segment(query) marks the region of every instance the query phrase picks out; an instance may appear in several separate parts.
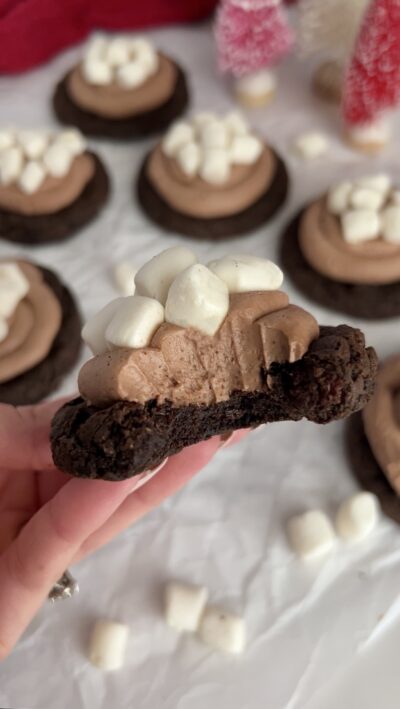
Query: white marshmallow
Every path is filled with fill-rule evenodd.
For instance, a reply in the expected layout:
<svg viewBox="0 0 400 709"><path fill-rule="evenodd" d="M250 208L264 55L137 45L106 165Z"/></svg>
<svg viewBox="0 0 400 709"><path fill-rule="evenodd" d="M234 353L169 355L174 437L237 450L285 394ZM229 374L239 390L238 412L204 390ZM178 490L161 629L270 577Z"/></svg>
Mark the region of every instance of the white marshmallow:
<svg viewBox="0 0 400 709"><path fill-rule="evenodd" d="M176 582L171 582L166 586L165 593L165 619L167 624L171 627L180 632L184 631L193 632L197 629L209 595L207 587L200 587L189 584L185 584Z"/></svg>
<svg viewBox="0 0 400 709"><path fill-rule="evenodd" d="M74 158L68 147L61 142L54 142L46 151L43 157L43 162L48 172L52 177L61 178L68 174L69 171Z"/></svg>
<svg viewBox="0 0 400 709"><path fill-rule="evenodd" d="M12 316L18 304L25 296L28 292L30 287L29 282L18 264L11 262L0 262L0 317L5 319Z"/></svg>
<svg viewBox="0 0 400 709"><path fill-rule="evenodd" d="M0 343L5 340L7 336L9 331L9 327L7 321L4 319L0 317ZM0 288L0 292L1 294L1 290Z"/></svg>
<svg viewBox="0 0 400 709"><path fill-rule="evenodd" d="M192 123L198 131L204 124L209 122L213 122L218 119L217 115L213 112L203 111L204 112L199 112L192 117Z"/></svg>
<svg viewBox="0 0 400 709"><path fill-rule="evenodd" d="M149 75L157 70L159 63L159 58L158 54L150 42L144 38L136 37L130 41L129 45L131 54L141 62L146 69L147 75Z"/></svg>
<svg viewBox="0 0 400 709"><path fill-rule="evenodd" d="M290 545L297 555L305 559L309 559L321 556L331 551L335 543L335 534L331 522L325 513L319 510L313 510L289 519L287 526L287 532Z"/></svg>
<svg viewBox="0 0 400 709"><path fill-rule="evenodd" d="M232 111L226 115L224 121L225 125L232 136L237 135L244 135L248 134L248 127L246 121L240 112L236 111Z"/></svg>
<svg viewBox="0 0 400 709"><path fill-rule="evenodd" d="M148 75L146 69L145 65L141 63L137 58L117 68L116 75L117 80L120 85L126 88L135 88L144 83Z"/></svg>
<svg viewBox="0 0 400 709"><path fill-rule="evenodd" d="M148 346L155 331L164 321L164 308L157 300L143 296L137 295L125 297L122 302L118 307L109 324L106 329L105 336L108 343L116 347L125 347L135 349Z"/></svg>
<svg viewBox="0 0 400 709"><path fill-rule="evenodd" d="M22 149L18 146L14 146L4 150L0 154L0 183L3 185L8 185L17 180L21 173L24 161Z"/></svg>
<svg viewBox="0 0 400 709"><path fill-rule="evenodd" d="M398 205L389 206L381 212L381 225L382 235L385 241L399 245L400 245L400 204Z"/></svg>
<svg viewBox="0 0 400 709"><path fill-rule="evenodd" d="M28 194L33 194L39 188L46 176L46 172L43 166L40 162L32 160L26 163L22 171L18 181L18 185L22 191Z"/></svg>
<svg viewBox="0 0 400 709"><path fill-rule="evenodd" d="M225 653L234 654L239 654L244 651L246 642L246 629L244 620L242 617L229 613L222 609L213 607L207 607L201 620L198 632L200 639L206 644L212 648Z"/></svg>
<svg viewBox="0 0 400 709"><path fill-rule="evenodd" d="M366 187L357 187L351 192L350 199L350 206L356 209L368 209L376 211L380 209L385 201L385 194Z"/></svg>
<svg viewBox="0 0 400 709"><path fill-rule="evenodd" d="M49 138L45 133L38 131L30 130L20 131L17 137L19 143L23 149L25 156L29 159L34 160L40 158L43 154L47 147Z"/></svg>
<svg viewBox="0 0 400 709"><path fill-rule="evenodd" d="M98 668L105 671L111 671L120 669L123 666L125 653L129 635L129 628L124 624L118 623L103 619L96 622L92 631L88 651L88 658L91 663Z"/></svg>
<svg viewBox="0 0 400 709"><path fill-rule="evenodd" d="M213 261L208 264L208 268L217 276L226 283L230 293L236 293L254 291L267 291L279 289L283 281L283 274L279 267L269 260L247 255L232 255Z"/></svg>
<svg viewBox="0 0 400 709"><path fill-rule="evenodd" d="M106 85L111 83L113 79L113 72L111 67L106 63L108 62L99 59L87 57L83 63L82 68L83 76L88 83L95 85Z"/></svg>
<svg viewBox="0 0 400 709"><path fill-rule="evenodd" d="M172 156L176 155L178 151L185 143L192 142L194 139L194 128L189 123L182 121L174 123L167 133L162 143L163 152L168 156Z"/></svg>
<svg viewBox="0 0 400 709"><path fill-rule="evenodd" d="M87 321L82 330L81 335L83 340L89 347L94 355L102 354L103 353L110 349L105 337L105 332L108 326L120 305L123 303L124 299L120 297L113 300L105 306L91 318Z"/></svg>
<svg viewBox="0 0 400 709"><path fill-rule="evenodd" d="M328 141L325 135L317 132L309 132L298 137L295 143L295 149L299 156L307 160L319 157L327 152L329 145Z"/></svg>
<svg viewBox="0 0 400 709"><path fill-rule="evenodd" d="M373 494L368 492L359 492L346 499L340 506L337 513L335 523L338 534L344 539L351 542L356 542L362 540L370 534L377 524L379 512L379 505L377 497Z"/></svg>
<svg viewBox="0 0 400 709"><path fill-rule="evenodd" d="M0 130L0 151L4 150L14 145L15 141L15 135L13 131L12 130L2 129L4 130Z"/></svg>
<svg viewBox="0 0 400 709"><path fill-rule="evenodd" d="M182 170L187 176L192 177L197 173L201 163L201 151L199 146L195 141L184 144L178 151L176 157L178 163Z"/></svg>
<svg viewBox="0 0 400 709"><path fill-rule="evenodd" d="M218 148L227 148L229 140L229 132L224 120L216 119L212 121L206 121L199 128L199 138L202 145L205 149Z"/></svg>
<svg viewBox="0 0 400 709"><path fill-rule="evenodd" d="M55 142L59 144L65 145L73 156L76 156L84 152L86 148L86 141L84 137L79 130L71 128L63 131L57 136Z"/></svg>
<svg viewBox="0 0 400 709"><path fill-rule="evenodd" d="M357 186L373 190L382 193L386 196L390 189L391 185L391 181L390 177L386 174L377 174L370 176L365 176L357 179L355 182Z"/></svg>
<svg viewBox="0 0 400 709"><path fill-rule="evenodd" d="M184 246L176 246L165 250L155 256L140 269L135 276L136 294L145 296L149 298L153 298L165 305L170 287L176 277L183 271L197 262L197 257L191 250Z"/></svg>
<svg viewBox="0 0 400 709"><path fill-rule="evenodd" d="M388 123L383 120L378 120L374 123L355 125L348 129L348 133L352 141L361 146L365 145L367 146L371 145L384 146L388 142L390 134Z"/></svg>
<svg viewBox="0 0 400 709"><path fill-rule="evenodd" d="M365 209L359 210L351 210L342 214L341 221L344 240L351 244L355 244L360 243L377 238L380 232L380 220L379 215L376 211Z"/></svg>
<svg viewBox="0 0 400 709"><path fill-rule="evenodd" d="M220 148L211 148L204 151L203 158L199 173L202 179L208 183L218 185L223 184L228 180L230 172L230 159L227 150Z"/></svg>
<svg viewBox="0 0 400 709"><path fill-rule="evenodd" d="M338 215L346 211L349 206L350 195L353 189L353 184L349 181L344 181L334 186L328 191L327 206L330 213Z"/></svg>
<svg viewBox="0 0 400 709"><path fill-rule="evenodd" d="M396 205L400 205L400 190L393 190L391 193L390 197L390 201L394 204Z"/></svg>
<svg viewBox="0 0 400 709"><path fill-rule="evenodd" d="M251 135L235 135L233 138L230 148L230 157L233 163L238 164L243 164L245 165L252 164L258 160L263 150L263 144L261 140L255 136Z"/></svg>
<svg viewBox="0 0 400 709"><path fill-rule="evenodd" d="M95 35L91 40L86 50L85 54L85 58L100 60L105 60L107 55L107 51L109 43L105 37L101 35Z"/></svg>
<svg viewBox="0 0 400 709"><path fill-rule="evenodd" d="M120 292L125 296L134 295L135 291L135 285L134 280L137 270L131 263L127 262L122 262L115 265L113 269L114 280L117 287Z"/></svg>
<svg viewBox="0 0 400 709"><path fill-rule="evenodd" d="M110 41L106 50L106 60L110 67L117 67L122 65L128 62L130 57L130 45L128 40L122 37L116 37Z"/></svg>
<svg viewBox="0 0 400 709"><path fill-rule="evenodd" d="M268 69L262 69L261 70L241 77L236 80L236 90L240 93L247 94L250 96L260 96L273 92L276 86L276 78Z"/></svg>
<svg viewBox="0 0 400 709"><path fill-rule="evenodd" d="M219 328L227 314L229 307L229 295L227 285L207 268L199 263L191 266L177 276L169 289L165 312L167 322L183 327L192 327L208 335L214 335Z"/></svg>

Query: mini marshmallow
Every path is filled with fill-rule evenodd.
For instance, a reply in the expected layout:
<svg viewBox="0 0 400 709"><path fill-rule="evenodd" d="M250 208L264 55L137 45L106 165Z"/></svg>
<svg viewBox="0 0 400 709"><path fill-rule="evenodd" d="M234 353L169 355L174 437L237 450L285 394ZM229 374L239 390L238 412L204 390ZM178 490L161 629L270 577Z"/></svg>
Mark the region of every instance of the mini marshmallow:
<svg viewBox="0 0 400 709"><path fill-rule="evenodd" d="M86 50L85 55L86 58L94 59L99 60L106 60L107 51L109 44L107 39L102 35L95 35L91 40Z"/></svg>
<svg viewBox="0 0 400 709"><path fill-rule="evenodd" d="M353 184L349 181L343 181L330 189L328 193L327 206L330 213L338 215L346 211L349 206L350 195L353 189Z"/></svg>
<svg viewBox="0 0 400 709"><path fill-rule="evenodd" d="M4 150L0 154L0 183L3 185L8 185L17 180L22 170L24 161L22 149L18 146L14 146Z"/></svg>
<svg viewBox="0 0 400 709"><path fill-rule="evenodd" d="M119 307L125 299L120 297L113 300L104 307L91 318L87 321L82 330L81 335L83 340L89 347L94 355L102 354L103 353L110 349L105 337L105 332L108 326Z"/></svg>
<svg viewBox="0 0 400 709"><path fill-rule="evenodd" d="M169 290L165 310L166 321L181 327L192 327L208 335L214 335L227 315L229 307L229 295L227 285L206 267L200 264L194 264L178 275L173 282Z"/></svg>
<svg viewBox="0 0 400 709"><path fill-rule="evenodd" d="M48 172L52 177L61 178L68 174L74 157L68 147L61 142L55 142L45 151L43 158L43 162Z"/></svg>
<svg viewBox="0 0 400 709"><path fill-rule="evenodd" d="M122 302L118 307L105 331L105 337L108 343L116 347L125 347L135 349L148 346L156 329L164 322L164 308L157 300L143 296L137 295L125 297Z"/></svg>
<svg viewBox="0 0 400 709"><path fill-rule="evenodd" d="M0 317L4 319L10 317L14 312L18 304L25 296L28 292L30 287L29 282L22 270L17 263L9 262L0 262Z"/></svg>
<svg viewBox="0 0 400 709"><path fill-rule="evenodd" d="M127 625L103 619L96 622L92 631L88 651L88 658L91 663L98 668L105 671L111 671L120 669L123 666L125 653L129 635L129 630Z"/></svg>
<svg viewBox="0 0 400 709"><path fill-rule="evenodd" d="M166 586L165 593L165 619L167 624L171 627L180 632L185 631L192 632L196 631L199 625L200 619L208 599L208 589L203 586L197 586L175 582L171 582Z"/></svg>
<svg viewBox="0 0 400 709"><path fill-rule="evenodd" d="M135 291L135 285L134 280L137 270L131 263L127 262L122 262L115 265L113 269L113 274L115 283L119 291L125 296L134 295Z"/></svg>
<svg viewBox="0 0 400 709"><path fill-rule="evenodd" d="M385 194L366 187L357 187L351 192L350 199L350 206L356 209L367 209L376 211L380 209L385 201Z"/></svg>
<svg viewBox="0 0 400 709"><path fill-rule="evenodd" d="M57 136L55 141L57 144L61 144L68 148L70 152L74 157L84 152L86 148L86 141L84 137L79 130L71 128L63 131Z"/></svg>
<svg viewBox="0 0 400 709"><path fill-rule="evenodd" d="M201 163L201 152L200 148L196 142L189 142L180 147L177 153L176 159L181 169L187 176L192 177L197 173Z"/></svg>
<svg viewBox="0 0 400 709"><path fill-rule="evenodd" d="M189 123L182 121L174 123L167 133L162 143L163 152L168 156L174 156L183 145L194 140L194 129Z"/></svg>
<svg viewBox="0 0 400 709"><path fill-rule="evenodd" d="M145 65L141 63L137 58L117 68L116 75L117 80L120 85L126 88L135 88L143 83L147 77L147 71Z"/></svg>
<svg viewBox="0 0 400 709"><path fill-rule="evenodd" d="M82 68L83 76L88 83L95 85L106 85L112 82L113 78L113 73L112 69L107 62L96 58L87 57L83 63Z"/></svg>
<svg viewBox="0 0 400 709"><path fill-rule="evenodd" d="M381 227L382 235L385 241L399 245L400 245L400 204L389 206L381 212Z"/></svg>
<svg viewBox="0 0 400 709"><path fill-rule="evenodd" d="M0 151L4 150L7 148L11 147L15 142L15 135L13 131L12 130L2 129L4 130L0 130Z"/></svg>
<svg viewBox="0 0 400 709"><path fill-rule="evenodd" d="M279 267L269 260L247 255L232 255L213 261L208 264L208 268L217 276L225 282L230 293L236 293L254 291L267 291L279 289L283 282L283 274Z"/></svg>
<svg viewBox="0 0 400 709"><path fill-rule="evenodd" d="M225 610L213 607L207 607L201 620L198 632L200 639L206 644L214 649L225 653L234 654L240 654L244 651L246 642L246 629L244 620L242 617L226 612Z"/></svg>
<svg viewBox="0 0 400 709"><path fill-rule="evenodd" d="M203 112L199 112L193 116L191 120L196 129L198 130L206 123L211 121L212 122L218 120L217 114L210 112L205 111Z"/></svg>
<svg viewBox="0 0 400 709"><path fill-rule="evenodd" d="M248 127L246 122L244 118L240 112L236 111L232 111L226 115L224 121L225 125L232 136L237 135L244 135L248 134Z"/></svg>
<svg viewBox="0 0 400 709"><path fill-rule="evenodd" d="M351 244L355 244L360 243L377 238L380 232L380 221L379 214L375 211L367 209L351 210L344 213L341 218L342 230L345 241Z"/></svg>
<svg viewBox="0 0 400 709"><path fill-rule="evenodd" d="M331 522L325 513L319 510L313 510L289 519L287 526L287 534L290 545L297 555L307 560L321 556L331 551L335 543L335 534Z"/></svg>
<svg viewBox="0 0 400 709"><path fill-rule="evenodd" d="M202 145L205 149L220 148L228 148L229 134L228 129L224 121L220 119L214 119L216 120L206 122L199 127L199 137Z"/></svg>
<svg viewBox="0 0 400 709"><path fill-rule="evenodd" d="M316 132L310 132L302 135L295 141L295 149L299 156L307 160L319 157L327 152L329 145L327 138L323 134Z"/></svg>
<svg viewBox="0 0 400 709"><path fill-rule="evenodd" d="M235 135L233 138L230 148L230 157L233 163L247 165L256 162L260 156L263 150L263 144L261 140L255 136L251 135Z"/></svg>
<svg viewBox="0 0 400 709"><path fill-rule="evenodd" d="M367 492L358 492L347 499L340 505L337 513L335 523L338 534L347 541L354 542L360 541L369 535L373 530L377 524L379 513L379 503L377 498L374 494Z"/></svg>
<svg viewBox="0 0 400 709"><path fill-rule="evenodd" d="M263 69L261 70L241 77L236 80L236 88L237 92L250 95L248 96L258 96L274 92L276 85L276 80L273 74L268 69Z"/></svg>
<svg viewBox="0 0 400 709"><path fill-rule="evenodd" d="M129 41L125 38L121 37L117 37L112 39L106 49L106 60L109 65L113 67L117 67L122 65L128 62L130 57L130 46Z"/></svg>
<svg viewBox="0 0 400 709"><path fill-rule="evenodd" d="M138 37L130 40L129 45L131 54L141 62L143 66L145 66L147 75L154 73L157 69L159 62L158 54L150 42L144 38Z"/></svg>
<svg viewBox="0 0 400 709"><path fill-rule="evenodd" d="M357 186L373 190L382 193L386 196L390 190L391 182L390 177L386 174L378 174L370 176L365 176L357 179L355 182Z"/></svg>
<svg viewBox="0 0 400 709"><path fill-rule="evenodd" d="M201 178L208 183L218 185L223 184L228 180L230 172L230 160L227 150L220 148L211 148L204 151L201 167L199 173Z"/></svg>
<svg viewBox="0 0 400 709"><path fill-rule="evenodd" d="M43 166L39 161L31 161L27 162L20 175L18 182L20 189L27 194L32 194L39 188L46 176L46 172Z"/></svg>
<svg viewBox="0 0 400 709"><path fill-rule="evenodd" d="M145 296L149 298L153 298L165 305L170 287L176 277L183 271L197 262L197 257L190 249L184 246L176 246L165 250L154 257L141 268L135 275L136 294Z"/></svg>
<svg viewBox="0 0 400 709"><path fill-rule="evenodd" d="M0 317L0 343L4 341L5 340L7 336L9 331L9 327L7 321L4 319Z"/></svg>
<svg viewBox="0 0 400 709"><path fill-rule="evenodd" d="M40 131L28 130L24 130L19 133L17 137L25 155L29 159L34 160L40 158L43 154L48 144L48 135Z"/></svg>

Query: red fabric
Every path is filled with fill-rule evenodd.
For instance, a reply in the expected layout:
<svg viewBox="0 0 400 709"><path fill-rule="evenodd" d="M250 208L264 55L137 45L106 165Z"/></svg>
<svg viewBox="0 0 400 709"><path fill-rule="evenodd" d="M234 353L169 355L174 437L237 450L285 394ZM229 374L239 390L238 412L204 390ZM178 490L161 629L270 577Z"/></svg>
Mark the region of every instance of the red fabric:
<svg viewBox="0 0 400 709"><path fill-rule="evenodd" d="M387 109L395 107L400 102L400 0L373 0L365 16L345 80L343 106L344 119L349 124L359 124L371 122Z"/></svg>
<svg viewBox="0 0 400 709"><path fill-rule="evenodd" d="M81 40L93 29L129 30L156 25L200 20L208 15L216 4L215 0L0 0L0 73L7 73L24 71L47 60L59 51Z"/></svg>

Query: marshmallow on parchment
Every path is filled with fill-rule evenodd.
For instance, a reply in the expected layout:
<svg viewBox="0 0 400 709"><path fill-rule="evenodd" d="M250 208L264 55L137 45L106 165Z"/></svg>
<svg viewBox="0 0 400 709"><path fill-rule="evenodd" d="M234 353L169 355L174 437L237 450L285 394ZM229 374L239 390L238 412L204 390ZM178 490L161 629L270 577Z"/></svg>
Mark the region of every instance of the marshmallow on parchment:
<svg viewBox="0 0 400 709"><path fill-rule="evenodd" d="M395 244L400 245L400 205L393 205L389 206L381 212L381 223L382 235L385 241Z"/></svg>
<svg viewBox="0 0 400 709"><path fill-rule="evenodd" d="M295 552L301 557L305 559L312 559L323 555L331 551L335 543L335 534L331 522L325 513L319 510L313 510L300 515L290 518L287 525L287 534L290 545Z"/></svg>
<svg viewBox="0 0 400 709"><path fill-rule="evenodd" d="M195 586L191 584L186 584L178 582L171 582L167 584L165 591L165 620L169 626L180 632L185 631L193 632L197 630L198 626L208 598L208 589L203 586Z"/></svg>
<svg viewBox="0 0 400 709"><path fill-rule="evenodd" d="M98 668L105 671L113 671L121 668L124 662L124 657L129 634L128 626L124 624L103 619L97 621L92 631L88 651L88 658L91 663Z"/></svg>
<svg viewBox="0 0 400 709"><path fill-rule="evenodd" d="M328 194L327 203L328 211L333 214L338 215L344 212L348 209L350 196L353 189L353 184L349 181L344 181L330 188Z"/></svg>
<svg viewBox="0 0 400 709"><path fill-rule="evenodd" d="M166 321L181 327L191 327L212 336L219 328L228 313L229 305L229 292L225 283L206 267L200 264L196 264L191 266L177 276L170 287L165 309Z"/></svg>
<svg viewBox="0 0 400 709"><path fill-rule="evenodd" d="M109 324L106 329L105 338L110 345L117 347L125 347L135 349L148 346L156 329L164 322L164 308L157 300L143 296L137 295L125 297L119 305Z"/></svg>
<svg viewBox="0 0 400 709"><path fill-rule="evenodd" d="M374 239L378 237L380 232L380 217L377 211L369 209L360 209L356 210L349 210L342 214L341 221L344 240L351 244L355 244L360 243Z"/></svg>
<svg viewBox="0 0 400 709"><path fill-rule="evenodd" d="M194 129L188 122L180 121L173 124L171 128L168 131L162 143L163 152L168 156L172 157L176 155L178 150L186 143L193 141L195 137Z"/></svg>
<svg viewBox="0 0 400 709"><path fill-rule="evenodd" d="M153 298L165 305L170 287L176 277L183 271L197 262L197 257L191 250L184 246L176 246L165 250L154 257L141 268L135 275L136 294Z"/></svg>
<svg viewBox="0 0 400 709"><path fill-rule="evenodd" d="M244 651L246 643L246 629L244 619L239 616L231 614L223 609L210 606L206 608L199 625L198 635L203 642L212 648L225 653L234 654L240 654Z"/></svg>
<svg viewBox="0 0 400 709"><path fill-rule="evenodd" d="M8 185L17 180L20 175L24 163L24 159L22 149L16 145L6 149L0 153L0 181L2 185Z"/></svg>
<svg viewBox="0 0 400 709"><path fill-rule="evenodd" d="M83 340L90 348L94 355L102 354L103 353L110 349L107 341L105 337L105 331L118 308L125 299L120 297L113 300L87 321L82 330L81 336Z"/></svg>
<svg viewBox="0 0 400 709"><path fill-rule="evenodd" d="M230 293L236 293L254 291L266 291L279 289L283 282L283 274L279 267L269 260L247 255L232 255L213 261L208 264L208 268L226 283Z"/></svg>
<svg viewBox="0 0 400 709"><path fill-rule="evenodd" d="M46 173L45 169L41 163L37 161L32 160L26 163L19 177L18 184L22 191L28 194L34 193L40 186L46 177Z"/></svg>
<svg viewBox="0 0 400 709"><path fill-rule="evenodd" d="M304 159L313 159L319 157L327 152L329 145L326 136L318 132L310 132L302 135L295 141L295 149L298 155Z"/></svg>
<svg viewBox="0 0 400 709"><path fill-rule="evenodd" d="M367 492L358 492L347 499L340 505L336 517L336 528L339 535L345 540L354 542L362 540L371 533L377 524L379 513L379 503L377 498L374 494Z"/></svg>

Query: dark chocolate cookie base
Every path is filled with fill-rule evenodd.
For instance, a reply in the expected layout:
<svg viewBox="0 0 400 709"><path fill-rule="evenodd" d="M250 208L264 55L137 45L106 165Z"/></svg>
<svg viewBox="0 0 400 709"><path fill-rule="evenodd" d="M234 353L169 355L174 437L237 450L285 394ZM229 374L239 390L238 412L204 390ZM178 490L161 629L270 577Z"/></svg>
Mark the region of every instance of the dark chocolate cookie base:
<svg viewBox="0 0 400 709"><path fill-rule="evenodd" d="M53 272L41 267L41 270L44 275L44 280L53 291L61 304L63 317L60 329L46 358L30 370L7 382L0 384L0 402L15 405L24 405L37 403L57 388L62 378L75 364L79 356L81 345L81 319L75 302L70 292Z"/></svg>
<svg viewBox="0 0 400 709"><path fill-rule="evenodd" d="M95 162L95 174L78 198L71 204L55 213L29 216L0 209L0 237L10 242L32 245L53 243L62 241L72 236L89 222L95 218L107 200L109 193L109 179L101 160L93 153L89 153Z"/></svg>
<svg viewBox="0 0 400 709"><path fill-rule="evenodd" d="M268 372L263 372L265 384L264 390L260 392L234 391L227 401L206 405L190 405L175 407L168 402L159 405L153 400L143 405L122 401L100 408L89 405L79 397L60 409L53 420L51 439L54 463L62 470L79 477L100 478L110 480L121 480L155 467L167 457L177 453L185 447L225 432L275 421L307 419L317 423L324 423L347 416L365 405L373 391L377 365L376 353L370 348L366 349L363 334L358 330L343 325L336 327L322 327L320 335L300 361L293 363L273 364Z"/></svg>
<svg viewBox="0 0 400 709"><path fill-rule="evenodd" d="M299 246L298 230L303 210L288 226L282 237L281 248L281 260L284 271L289 275L295 284L306 296L327 308L353 316L368 319L376 319L394 317L400 315L400 281L395 283L382 285L352 284L340 283L320 274L311 267L304 257Z"/></svg>
<svg viewBox="0 0 400 709"><path fill-rule="evenodd" d="M245 234L266 223L278 210L286 199L289 185L289 180L286 168L281 158L275 154L277 165L275 175L271 184L264 194L248 208L229 216L209 219L193 217L173 209L156 190L148 179L146 172L147 156L140 170L137 185L137 198L147 216L164 230L204 240L217 240Z"/></svg>
<svg viewBox="0 0 400 709"><path fill-rule="evenodd" d="M375 458L365 434L361 414L358 413L351 417L347 425L346 438L346 444L352 472L358 483L365 489L376 495L380 502L383 512L400 525L400 498L392 488Z"/></svg>
<svg viewBox="0 0 400 709"><path fill-rule="evenodd" d="M177 80L174 92L168 100L156 108L135 116L119 119L108 119L80 108L70 98L66 86L68 73L57 86L53 99L53 107L59 121L64 124L76 126L86 135L101 138L109 138L117 140L129 140L138 139L162 132L177 118L186 110L189 100L189 94L185 75L177 64Z"/></svg>

